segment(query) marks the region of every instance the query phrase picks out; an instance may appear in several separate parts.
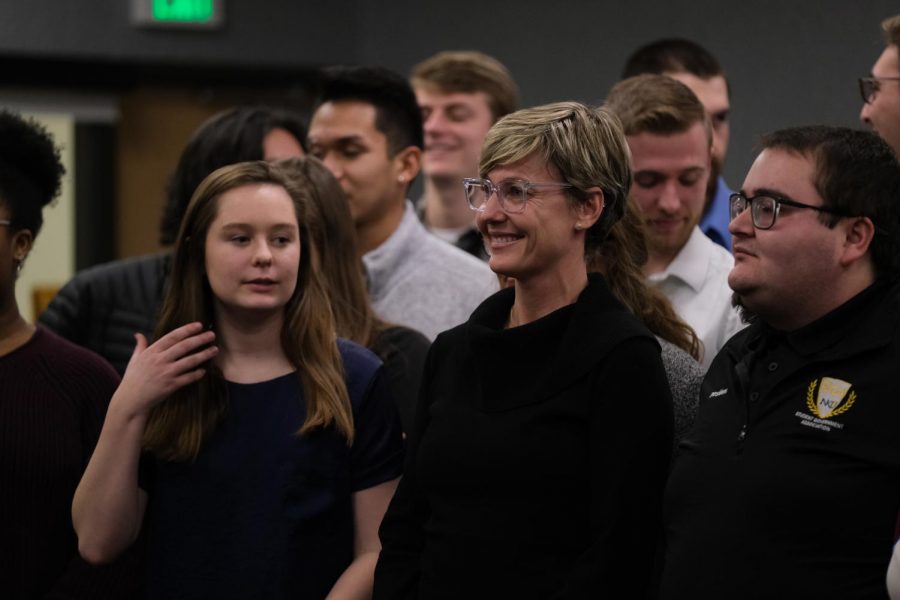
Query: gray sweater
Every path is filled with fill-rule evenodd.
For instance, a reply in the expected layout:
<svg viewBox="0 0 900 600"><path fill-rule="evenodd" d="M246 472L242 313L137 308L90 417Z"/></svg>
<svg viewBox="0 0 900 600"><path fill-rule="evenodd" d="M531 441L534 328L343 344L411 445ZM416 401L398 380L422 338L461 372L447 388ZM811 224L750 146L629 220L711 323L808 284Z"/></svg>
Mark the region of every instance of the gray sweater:
<svg viewBox="0 0 900 600"><path fill-rule="evenodd" d="M416 217L412 204L407 201L406 210L399 226L382 245L362 257L368 273L370 298L374 309L380 317L390 322L416 329L432 340L441 332L466 321L474 309L487 297L499 289L497 277L484 262L428 233Z"/></svg>
<svg viewBox="0 0 900 600"><path fill-rule="evenodd" d="M690 354L669 342L657 337L662 349L661 356L666 373L672 395L674 418L674 441L676 448L678 444L692 428L698 407L699 390L706 371L701 366Z"/></svg>

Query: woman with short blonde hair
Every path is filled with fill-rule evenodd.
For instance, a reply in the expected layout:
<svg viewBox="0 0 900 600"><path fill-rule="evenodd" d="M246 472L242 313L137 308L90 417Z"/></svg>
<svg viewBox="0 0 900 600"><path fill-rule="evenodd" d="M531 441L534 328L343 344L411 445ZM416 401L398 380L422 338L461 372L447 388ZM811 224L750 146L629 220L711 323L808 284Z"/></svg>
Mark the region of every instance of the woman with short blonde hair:
<svg viewBox="0 0 900 600"><path fill-rule="evenodd" d="M481 178L465 180L466 194L489 253L491 269L515 282L482 303L466 323L440 335L429 352L404 476L381 527L383 548L376 571L375 598L546 598L641 597L649 584L655 548L661 532L660 506L672 443L671 400L655 337L612 295L599 274L588 275L585 254L598 246L622 215L631 177L627 145L617 118L606 112L569 101L525 110L505 116L489 132L481 155Z"/></svg>

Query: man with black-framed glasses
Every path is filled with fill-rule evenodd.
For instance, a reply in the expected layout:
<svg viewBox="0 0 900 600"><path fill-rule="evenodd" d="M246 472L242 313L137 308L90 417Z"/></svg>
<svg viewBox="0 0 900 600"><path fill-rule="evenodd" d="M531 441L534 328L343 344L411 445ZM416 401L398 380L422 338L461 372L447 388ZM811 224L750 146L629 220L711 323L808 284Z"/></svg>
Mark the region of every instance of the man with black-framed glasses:
<svg viewBox="0 0 900 600"><path fill-rule="evenodd" d="M884 20L881 25L884 32L886 46L872 68L871 76L860 78L859 85L863 103L859 119L869 126L891 146L896 154L900 155L900 14Z"/></svg>
<svg viewBox="0 0 900 600"><path fill-rule="evenodd" d="M695 427L683 441L665 493L666 554L661 599L854 598L886 598L885 575L891 555L900 500L900 403L895 399L900 348L900 165L886 143L873 133L842 128L815 126L782 130L763 137L763 149L751 167L740 192L730 197L735 265L727 279L750 325L731 339L713 361L702 384Z"/></svg>

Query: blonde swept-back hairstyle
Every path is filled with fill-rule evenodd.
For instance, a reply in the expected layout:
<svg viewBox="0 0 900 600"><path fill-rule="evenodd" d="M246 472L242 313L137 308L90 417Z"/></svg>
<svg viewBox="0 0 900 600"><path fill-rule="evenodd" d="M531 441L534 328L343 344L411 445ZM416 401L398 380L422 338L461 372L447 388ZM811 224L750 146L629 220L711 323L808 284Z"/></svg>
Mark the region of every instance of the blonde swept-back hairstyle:
<svg viewBox="0 0 900 600"><path fill-rule="evenodd" d="M646 229L639 210L630 199L626 204L624 216L611 228L604 242L586 257L587 271L603 273L612 294L630 310L652 333L682 349L699 361L702 355L702 344L693 329L679 317L668 298L660 291L648 285L642 271L642 266L649 257Z"/></svg>
<svg viewBox="0 0 900 600"><path fill-rule="evenodd" d="M535 154L558 172L564 182L574 186L569 196L573 202L583 202L586 197L586 189L599 186L604 196L604 208L599 219L587 232L585 243L586 252L599 245L615 222L624 214L624 205L631 183L630 153L619 120L606 109L594 109L576 102L560 102L518 111L504 117L489 130L483 146L479 168L482 177L486 177L494 168L519 162Z"/></svg>
<svg viewBox="0 0 900 600"><path fill-rule="evenodd" d="M898 47L898 52L900 52L900 15L895 15L882 21L881 26L883 31L886 44L893 45Z"/></svg>
<svg viewBox="0 0 900 600"><path fill-rule="evenodd" d="M320 161L312 157L286 159L278 164L286 175L288 190L295 189L309 199L306 206L309 238L319 257L323 280L326 285L338 335L369 348L374 345L378 337L388 325L376 315L371 307L366 287L363 263L359 257L357 240L348 202L340 184Z"/></svg>
<svg viewBox="0 0 900 600"><path fill-rule="evenodd" d="M410 76L410 83L415 88L431 88L443 93L467 93L484 92L487 96L494 121L518 109L520 92L509 70L495 58L476 51L442 51L415 65Z"/></svg>
<svg viewBox="0 0 900 600"><path fill-rule="evenodd" d="M227 166L214 171L199 185L190 202L176 240L169 286L155 334L156 338L182 325L198 321L216 328L212 291L205 275L205 243L211 225L217 216L219 200L222 194L242 186L271 184L283 187L291 197L298 221L301 250L296 289L286 305L281 337L282 348L290 363L296 366L304 392L306 416L298 434L333 425L352 444L354 433L352 413L334 328L334 321L316 250L308 240L309 199L301 190L291 187L280 167L261 161L254 161ZM227 390L222 373L215 365L210 365L200 381L179 390L151 410L143 440L144 447L164 460L185 461L194 459L227 410Z"/></svg>
<svg viewBox="0 0 900 600"><path fill-rule="evenodd" d="M693 92L681 82L663 75L643 74L620 81L610 91L604 106L619 117L626 136L632 136L647 133L662 135L670 135L684 132L698 122L703 124L706 131L709 146L712 147L712 127L710 119L702 104Z"/></svg>

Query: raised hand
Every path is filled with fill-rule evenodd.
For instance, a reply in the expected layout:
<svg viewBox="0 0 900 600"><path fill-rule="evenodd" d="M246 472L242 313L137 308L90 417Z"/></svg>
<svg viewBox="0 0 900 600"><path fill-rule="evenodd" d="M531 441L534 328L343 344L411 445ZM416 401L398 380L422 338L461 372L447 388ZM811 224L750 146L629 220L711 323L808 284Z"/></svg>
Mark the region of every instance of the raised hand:
<svg viewBox="0 0 900 600"><path fill-rule="evenodd" d="M202 365L217 355L219 349L213 345L215 334L211 331L204 331L200 322L194 322L175 329L148 346L146 337L139 333L135 335L136 345L116 395L127 397L132 409L138 412L145 412L180 388L200 380L206 372Z"/></svg>

